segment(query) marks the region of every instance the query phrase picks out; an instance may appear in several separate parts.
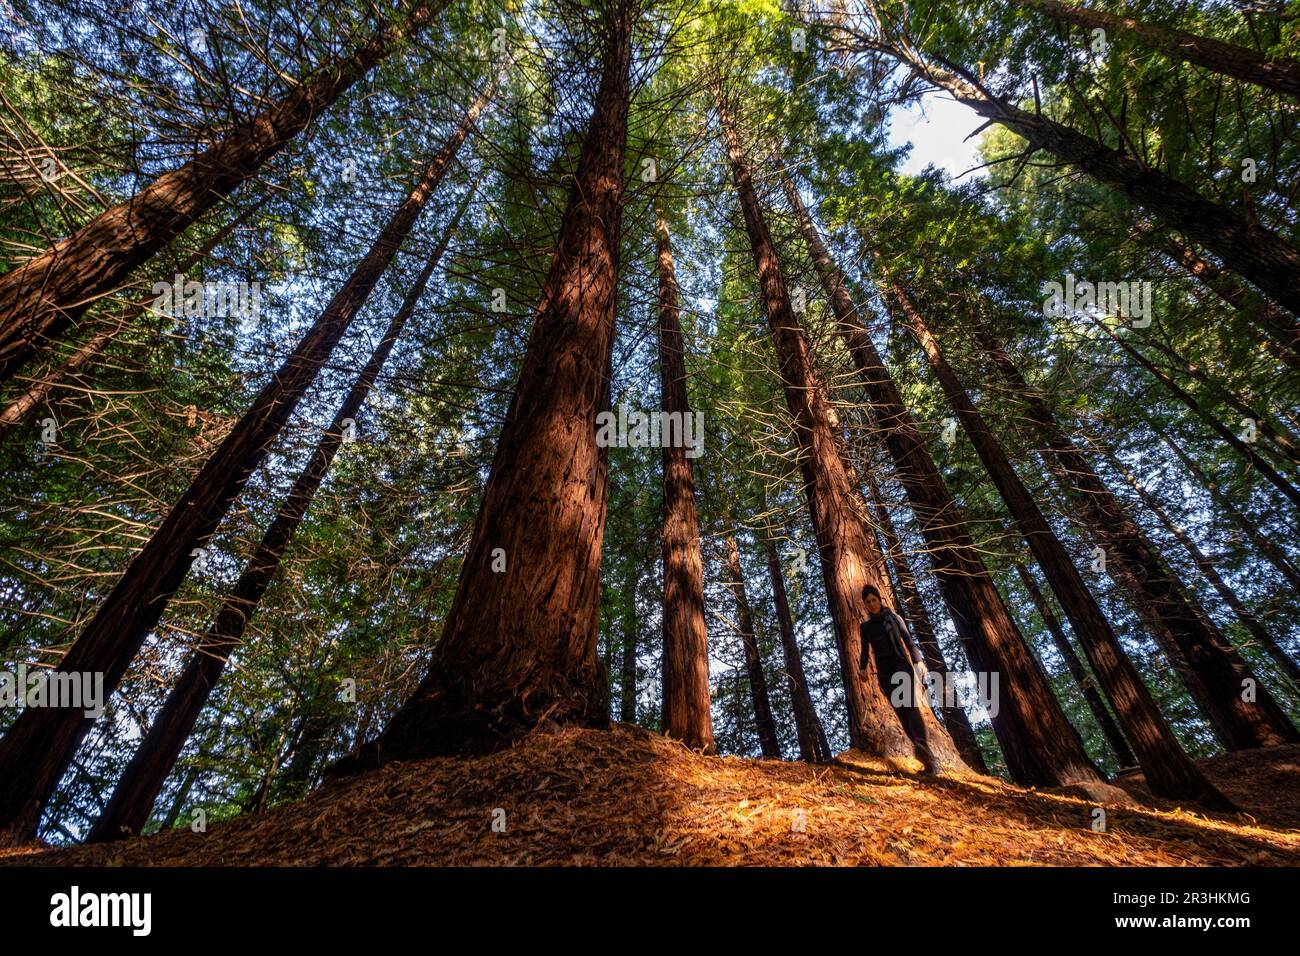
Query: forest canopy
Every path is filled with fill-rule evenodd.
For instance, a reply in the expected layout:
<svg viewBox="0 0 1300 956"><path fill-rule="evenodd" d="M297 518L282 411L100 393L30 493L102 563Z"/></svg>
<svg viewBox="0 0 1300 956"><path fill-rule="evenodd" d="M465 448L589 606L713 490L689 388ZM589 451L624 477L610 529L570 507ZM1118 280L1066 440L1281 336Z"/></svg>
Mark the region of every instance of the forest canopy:
<svg viewBox="0 0 1300 956"><path fill-rule="evenodd" d="M287 5L245 0L0 0L0 674L0 843L99 841L259 813L333 780L412 758L492 754L543 724L635 724L710 754L824 762L847 749L920 762L930 774L982 772L1035 788L1101 783L1139 767L1152 794L1213 811L1240 809L1203 773L1200 758L1300 743L1300 231L1300 3L1149 0L834 0L813 5L769 0L377 0ZM977 159L966 169L942 168L894 134L942 101L968 110Z"/></svg>

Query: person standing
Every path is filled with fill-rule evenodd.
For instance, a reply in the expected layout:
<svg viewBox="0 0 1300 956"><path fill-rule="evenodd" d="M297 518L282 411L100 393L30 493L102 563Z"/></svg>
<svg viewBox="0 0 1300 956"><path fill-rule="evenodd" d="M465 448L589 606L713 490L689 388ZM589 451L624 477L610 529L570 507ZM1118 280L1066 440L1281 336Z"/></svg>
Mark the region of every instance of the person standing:
<svg viewBox="0 0 1300 956"><path fill-rule="evenodd" d="M883 693L893 702L899 685L898 674L912 681L910 696L894 708L920 758L932 772L935 764L929 746L927 727L919 708L925 701L925 684L928 674L922 653L902 618L883 603L879 590L874 585L865 585L863 593L869 616L860 626L861 646L860 670L864 679L868 679L869 655L874 656L876 664L876 679Z"/></svg>

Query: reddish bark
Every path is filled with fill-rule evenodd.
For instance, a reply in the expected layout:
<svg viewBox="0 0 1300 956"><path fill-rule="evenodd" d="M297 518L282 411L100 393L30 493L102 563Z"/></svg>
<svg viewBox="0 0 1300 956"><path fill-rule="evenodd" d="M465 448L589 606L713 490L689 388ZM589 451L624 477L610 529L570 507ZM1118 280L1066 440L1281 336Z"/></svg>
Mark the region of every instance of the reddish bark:
<svg viewBox="0 0 1300 956"><path fill-rule="evenodd" d="M1194 480L1208 491L1217 509L1228 516L1239 531L1243 534L1260 555L1269 561L1292 590L1300 592L1300 571L1268 536L1260 530L1256 523L1240 510L1230 496L1223 491L1167 432L1154 422L1148 421L1148 425L1188 471Z"/></svg>
<svg viewBox="0 0 1300 956"><path fill-rule="evenodd" d="M1236 452L1244 458L1250 467L1276 488L1296 506L1300 506L1300 489L1282 475L1257 453L1217 416L1209 412L1189 393L1104 322L1096 320L1096 325L1127 354L1166 388L1170 393ZM1266 424L1262 418L1256 418L1257 423Z"/></svg>
<svg viewBox="0 0 1300 956"><path fill-rule="evenodd" d="M665 734L707 753L714 752L710 707L710 691L703 574L692 468L685 446L665 439L662 451L663 517L662 555L663 559L663 726ZM656 207L657 258L660 316L660 368L663 412L684 417L690 414L687 396L683 338L680 323L679 295L668 228L661 211ZM761 685L754 693L761 696L766 707L766 687ZM769 708L765 717L776 741ZM764 737L764 755L768 755L768 741Z"/></svg>
<svg viewBox="0 0 1300 956"><path fill-rule="evenodd" d="M1025 785L1054 786L1101 780L1048 685L985 566L961 510L947 488L886 367L881 360L844 283L792 182L785 180L785 190L844 339L870 399L877 422L922 533L930 547L932 564L955 628L974 670L1000 676L1001 704L992 722L1012 777Z"/></svg>
<svg viewBox="0 0 1300 956"><path fill-rule="evenodd" d="M636 589L639 577L639 569L633 564L629 564L629 570L624 585L624 593L627 609L624 617L621 668L620 703L619 721L629 723L636 723L638 626L636 602Z"/></svg>
<svg viewBox="0 0 1300 956"><path fill-rule="evenodd" d="M924 657L929 671L942 677L947 686L950 670L937 640L932 622L920 593L916 578L874 476L868 471L864 476L877 526L885 543L884 550L895 569L896 590L901 598L906 619ZM984 773L989 772L980 745L964 708L954 695L949 706L947 697L940 705L940 711L951 737L968 765Z"/></svg>
<svg viewBox="0 0 1300 956"><path fill-rule="evenodd" d="M1136 762L1136 758L1083 664L1069 642L1063 626L1030 572L1017 560L1015 567L1023 585L1048 632L1070 675L1116 757L1121 768L1133 766Z"/></svg>
<svg viewBox="0 0 1300 956"><path fill-rule="evenodd" d="M827 762L833 757L823 725L814 707L802 664L801 653L795 638L793 622L776 544L770 539L764 538L766 557L782 643L785 672L789 684L801 759L810 762Z"/></svg>
<svg viewBox="0 0 1300 956"><path fill-rule="evenodd" d="M1037 112L1029 112L989 93L969 72L947 63L941 65L918 53L911 44L889 43L887 49L926 81L932 82L988 120L999 123L1026 140L1032 150L1042 150L1076 166L1144 208L1193 241L1212 251L1223 263L1294 314L1300 314L1300 250L1255 220L1200 195L1197 191L1123 150L1115 148Z"/></svg>
<svg viewBox="0 0 1300 956"><path fill-rule="evenodd" d="M69 236L0 277L0 381L7 379L38 345L58 339L66 327L99 298L114 291L138 267L253 174L404 40L430 25L449 0L423 0L403 23L386 22L346 58L319 69L315 77L299 84L275 106L236 127L184 166L160 176L133 197L107 210Z"/></svg>
<svg viewBox="0 0 1300 956"><path fill-rule="evenodd" d="M1031 388L989 330L973 315L969 326L984 351L1012 390L1022 398L1028 416L1046 447L1049 467L1071 494L1077 511L1073 516L1104 546L1107 572L1128 595L1133 608L1158 644L1163 648L1227 748L1242 749L1296 742L1300 735L1266 689L1256 683L1257 695L1254 701L1242 699L1246 681L1255 681L1246 664L1163 563L1136 523L1091 466L1084 454L1058 423L1039 392Z"/></svg>
<svg viewBox="0 0 1300 956"><path fill-rule="evenodd" d="M608 409L618 273L634 6L621 1L607 8L602 19L606 36L600 85L516 387L500 436L453 602L425 679L379 737L330 770L334 776L397 759L495 750L546 721L608 727L607 684L597 653L601 550L607 503L607 453L596 441L598 412Z"/></svg>
<svg viewBox="0 0 1300 956"><path fill-rule="evenodd" d="M1253 301L1249 292L1236 278L1205 259L1173 235L1166 232L1161 243L1163 253L1226 303L1238 311L1264 334L1264 343L1277 358L1294 369L1300 369L1300 324L1294 316L1272 302L1257 300ZM1137 227L1140 234L1156 233L1156 226L1142 221Z"/></svg>
<svg viewBox="0 0 1300 956"><path fill-rule="evenodd" d="M1041 595L1035 601L1066 662L1122 763L1126 766L1134 761L1125 734L1130 740L1154 794L1175 799L1190 799L1224 811L1233 806L1208 780L1182 748L1091 591L1019 476L942 351L923 314L902 287L890 284L890 291L923 349L927 360L1012 518L1061 605L1123 727L1124 735L1115 727ZM1032 596L1038 593L1033 579L1021 574Z"/></svg>
<svg viewBox="0 0 1300 956"><path fill-rule="evenodd" d="M110 327L98 333L80 347L57 368L41 376L26 390L11 401L0 414L0 443L5 440L37 406L46 401L54 391L64 385L86 365L96 358L118 334L148 312L157 297L152 296L128 305ZM202 263L215 248L252 214L262 206L260 200L246 209L219 229L194 253L180 263L177 268L182 275Z"/></svg>
<svg viewBox="0 0 1300 956"><path fill-rule="evenodd" d="M1294 97L1300 97L1300 61L1284 57L1270 58L1252 49L1201 35L1129 17L1086 8L1056 0L1018 0L1021 4L1063 22L1091 30L1099 28L1116 35L1123 33L1133 36L1143 45L1153 49L1172 59L1179 60L1267 89Z"/></svg>
<svg viewBox="0 0 1300 956"><path fill-rule="evenodd" d="M792 417L807 500L817 542L845 687L850 741L854 747L882 756L919 756L935 771L964 766L950 738L932 712L925 693L914 694L911 702L924 721L926 741L909 739L904 718L893 711L889 696L882 692L880 676L913 675L909 660L880 660L870 652L865 674L857 667L862 653L859 626L868 616L862 591L869 582L885 593L890 585L882 574L884 562L856 506L857 494L839 446L825 387L816 371L809 342L794 313L775 248L757 197L745 155L720 86L713 87L725 146L755 262L766 316L777 355L786 401Z"/></svg>
<svg viewBox="0 0 1300 956"><path fill-rule="evenodd" d="M149 632L154 628L194 561L193 552L214 534L226 512L256 468L264 461L275 439L396 254L485 102L480 98L456 132L427 165L417 185L396 210L373 245L298 345L191 483L189 488L127 569L59 665L58 672L102 673L105 694L113 693ZM0 842L26 840L34 833L42 808L94 721L75 710L24 709L0 744Z"/></svg>
<svg viewBox="0 0 1300 956"><path fill-rule="evenodd" d="M734 532L728 528L725 538L725 565L728 584L732 590L737 606L737 624L744 653L762 755L766 758L781 759L781 753L761 658L755 636L753 618L745 587L739 549Z"/></svg>
<svg viewBox="0 0 1300 956"><path fill-rule="evenodd" d="M1225 581L1215 565L1190 536L1167 512L1146 487L1114 455L1107 455L1107 461L1137 493L1144 505L1182 546L1197 569L1221 600L1233 613L1247 632L1274 660L1282 672L1300 689L1300 666L1285 652L1263 624L1249 609L1233 588Z"/></svg>
<svg viewBox="0 0 1300 956"><path fill-rule="evenodd" d="M116 786L112 796L88 836L88 842L108 841L138 834L147 822L160 792L231 654L241 646L244 632L279 567L286 551L345 438L345 430L358 416L394 346L423 293L470 198L469 193L439 245L421 271L311 456L200 644L196 648Z"/></svg>

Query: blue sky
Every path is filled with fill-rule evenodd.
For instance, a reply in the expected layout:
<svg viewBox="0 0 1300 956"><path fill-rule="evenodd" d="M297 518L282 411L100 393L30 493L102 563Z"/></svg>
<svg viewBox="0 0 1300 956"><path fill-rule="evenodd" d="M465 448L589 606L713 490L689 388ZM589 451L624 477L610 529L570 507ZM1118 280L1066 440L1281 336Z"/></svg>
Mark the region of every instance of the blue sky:
<svg viewBox="0 0 1300 956"><path fill-rule="evenodd" d="M900 171L911 174L918 173L931 163L954 177L979 164L976 152L980 137L962 141L985 121L978 115L946 94L931 93L924 96L920 102L905 109L894 109L890 115L889 143L895 146L911 143L914 148ZM981 171L971 176L984 175Z"/></svg>

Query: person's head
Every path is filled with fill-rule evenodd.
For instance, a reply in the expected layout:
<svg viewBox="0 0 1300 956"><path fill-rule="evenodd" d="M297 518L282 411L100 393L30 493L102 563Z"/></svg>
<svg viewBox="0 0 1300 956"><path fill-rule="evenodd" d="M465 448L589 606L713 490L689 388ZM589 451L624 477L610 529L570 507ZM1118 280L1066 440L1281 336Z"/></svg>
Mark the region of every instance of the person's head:
<svg viewBox="0 0 1300 956"><path fill-rule="evenodd" d="M863 589L863 595L868 612L873 616L879 613L883 606L881 595L878 589L872 585L866 585Z"/></svg>

